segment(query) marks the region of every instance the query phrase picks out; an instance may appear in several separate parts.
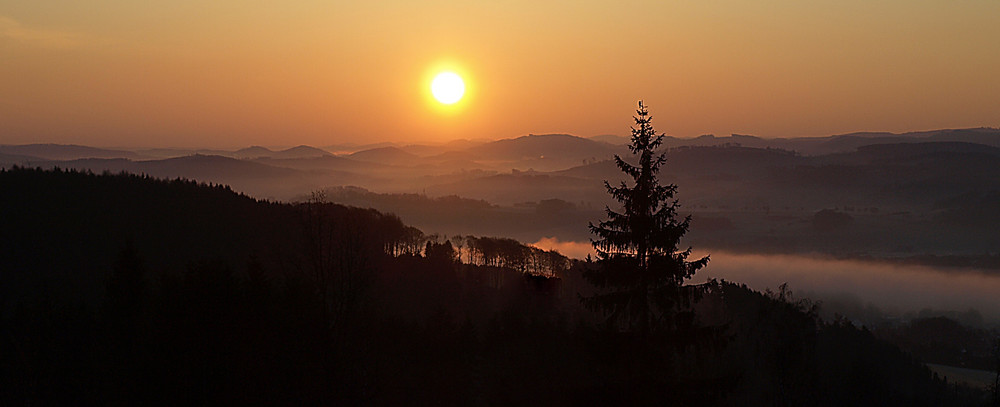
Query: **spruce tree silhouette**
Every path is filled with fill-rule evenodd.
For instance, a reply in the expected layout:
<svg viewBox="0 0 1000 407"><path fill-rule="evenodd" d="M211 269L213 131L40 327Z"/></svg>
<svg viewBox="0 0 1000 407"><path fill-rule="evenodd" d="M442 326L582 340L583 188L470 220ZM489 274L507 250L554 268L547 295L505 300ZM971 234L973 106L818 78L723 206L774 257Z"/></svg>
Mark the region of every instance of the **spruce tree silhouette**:
<svg viewBox="0 0 1000 407"><path fill-rule="evenodd" d="M691 304L693 293L683 287L683 282L709 262L708 256L694 261L686 261L691 253L691 247L679 252L678 245L689 227L690 215L682 220L677 219L678 201L674 198L677 188L675 184L661 185L657 177L660 168L666 161L665 154L655 152L662 142L663 135L656 135L646 106L639 101L629 149L638 162L635 166L615 154L615 162L619 168L633 179L634 185L630 186L623 181L618 187L604 181L610 195L622 205L621 213L606 207L607 219L596 225L589 223L590 230L598 237L591 241L598 254L599 267L584 272L584 277L601 290L597 294L582 299L588 308L608 314L608 323L623 329L645 335L661 329L671 329L676 326L676 311Z"/></svg>

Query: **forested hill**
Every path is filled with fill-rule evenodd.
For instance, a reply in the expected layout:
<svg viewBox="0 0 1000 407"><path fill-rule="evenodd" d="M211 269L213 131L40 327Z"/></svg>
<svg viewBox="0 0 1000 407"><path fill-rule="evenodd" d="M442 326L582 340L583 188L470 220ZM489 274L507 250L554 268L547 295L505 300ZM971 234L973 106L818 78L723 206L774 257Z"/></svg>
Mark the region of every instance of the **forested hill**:
<svg viewBox="0 0 1000 407"><path fill-rule="evenodd" d="M393 215L321 202L282 204L255 200L218 186L124 174L95 174L55 170L11 169L0 172L0 405L743 405L898 406L983 404L984 393L951 386L904 352L843 321L821 322L808 302L794 299L783 288L778 294L761 294L734 283L711 282L698 286L702 299L680 329L650 337L608 328L599 316L581 308L579 298L593 290L580 276L595 263L573 262L555 253L529 248L509 239L466 237L455 243L425 236Z"/></svg>
<svg viewBox="0 0 1000 407"><path fill-rule="evenodd" d="M192 261L207 260L220 261L232 267L241 267L253 257L270 268L283 262L292 267L299 266L302 260L294 255L293 245L301 242L301 227L303 220L291 205L259 201L236 193L224 186L202 184L186 180L159 180L131 174L97 175L75 171L14 169L0 172L0 242L0 257L6 272L28 278L27 274L44 273L50 285L71 287L78 293L98 293L102 291L105 278L122 249L129 245L142 255L153 273L180 271ZM374 223L387 219L402 229L400 221L373 211L335 206L344 216L365 223Z"/></svg>

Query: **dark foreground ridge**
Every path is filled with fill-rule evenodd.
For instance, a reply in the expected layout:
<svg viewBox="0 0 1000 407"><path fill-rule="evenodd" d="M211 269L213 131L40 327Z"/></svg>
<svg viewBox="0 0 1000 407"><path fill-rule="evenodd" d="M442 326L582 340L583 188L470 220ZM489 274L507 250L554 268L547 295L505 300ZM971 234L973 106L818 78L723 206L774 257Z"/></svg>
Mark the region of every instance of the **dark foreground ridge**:
<svg viewBox="0 0 1000 407"><path fill-rule="evenodd" d="M0 174L0 405L223 405L244 404L347 405L851 405L894 406L987 405L987 394L945 382L909 355L845 321L820 322L811 303L793 298L789 292L760 293L730 282L706 282L691 325L671 332L641 336L608 327L579 303L595 290L580 275L594 266L497 238L450 238L426 236L392 215L326 203L321 196L300 205L253 200L225 187L131 175L12 169Z"/></svg>

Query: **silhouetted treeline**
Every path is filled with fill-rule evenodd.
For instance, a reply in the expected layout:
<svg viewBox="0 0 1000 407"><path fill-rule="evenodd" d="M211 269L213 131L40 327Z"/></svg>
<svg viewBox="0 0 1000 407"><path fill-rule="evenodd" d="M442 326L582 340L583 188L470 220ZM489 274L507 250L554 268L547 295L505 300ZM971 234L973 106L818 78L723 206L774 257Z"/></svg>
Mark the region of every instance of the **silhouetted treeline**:
<svg viewBox="0 0 1000 407"><path fill-rule="evenodd" d="M881 339L894 344L927 362L973 369L997 371L995 359L999 356L996 352L995 345L1000 336L1000 332L976 327L968 327L953 319L941 316L918 318L901 325L876 329L876 335Z"/></svg>
<svg viewBox="0 0 1000 407"><path fill-rule="evenodd" d="M732 395L732 405L804 405L827 406L862 405L903 406L969 405L986 405L988 400L984 393L950 385L926 368L921 362L893 345L880 341L867 329L857 327L840 318L826 323L816 317L818 305L804 299L796 299L783 284L777 292L758 293L733 283L721 282L713 286L706 299L700 304L703 318L719 314L727 322L729 342L721 353L722 369L732 372L737 379Z"/></svg>
<svg viewBox="0 0 1000 407"><path fill-rule="evenodd" d="M568 258L553 250L544 250L531 246L524 245L514 239L466 236L465 240L468 256L468 263L481 266L504 268L512 269L520 272L538 276L557 277L568 268L570 263Z"/></svg>
<svg viewBox="0 0 1000 407"><path fill-rule="evenodd" d="M983 405L986 395L946 384L908 355L846 322L821 323L809 303L794 300L786 291L765 295L732 283L708 282L691 323L669 333L640 336L610 328L582 308L578 299L592 291L581 274L594 263L566 263L565 258L498 238L449 239L423 236L418 249L411 230L391 215L316 201L293 205L253 200L222 187L136 176L14 169L0 174L0 405L188 405L279 404L302 405L902 405ZM531 256L558 264L558 279L531 272ZM457 261L472 254L472 265Z"/></svg>

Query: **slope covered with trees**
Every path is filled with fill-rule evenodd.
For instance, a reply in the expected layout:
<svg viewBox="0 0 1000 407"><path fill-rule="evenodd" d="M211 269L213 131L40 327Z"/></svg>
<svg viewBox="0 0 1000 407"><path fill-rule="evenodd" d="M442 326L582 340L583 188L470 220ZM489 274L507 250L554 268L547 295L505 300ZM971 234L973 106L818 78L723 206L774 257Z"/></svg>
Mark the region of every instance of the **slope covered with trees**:
<svg viewBox="0 0 1000 407"><path fill-rule="evenodd" d="M222 187L180 180L157 180L139 176L17 169L0 172L0 403L4 405L275 404L322 405L650 405L968 405L985 401L983 394L948 385L909 356L845 322L819 322L811 305L793 298L785 291L765 295L728 282L709 282L694 310L695 322L718 333L711 342L677 346L678 352L664 352L660 343L598 323L602 319L582 307L578 299L596 291L582 276L597 264L576 262L501 238L424 236L391 215L326 203L321 196L296 205L253 200Z"/></svg>

